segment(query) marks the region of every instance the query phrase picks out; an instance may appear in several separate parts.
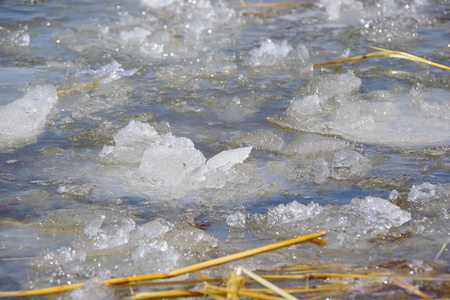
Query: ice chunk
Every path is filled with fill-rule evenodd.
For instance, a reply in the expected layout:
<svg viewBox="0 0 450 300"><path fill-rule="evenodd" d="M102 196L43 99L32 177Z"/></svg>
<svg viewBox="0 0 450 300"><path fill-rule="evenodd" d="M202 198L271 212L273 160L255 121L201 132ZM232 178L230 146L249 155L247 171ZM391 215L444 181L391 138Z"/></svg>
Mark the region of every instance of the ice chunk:
<svg viewBox="0 0 450 300"><path fill-rule="evenodd" d="M161 218L157 218L153 220L140 226L139 229L147 238L152 239L156 238L168 232L174 228L174 225L165 219Z"/></svg>
<svg viewBox="0 0 450 300"><path fill-rule="evenodd" d="M350 146L348 142L335 138L325 137L318 135L309 134L305 135L300 135L295 138L288 147L284 150L284 154L292 156L293 155L316 155L326 153L331 153L335 151L344 149Z"/></svg>
<svg viewBox="0 0 450 300"><path fill-rule="evenodd" d="M341 15L344 9L348 10L350 9L355 12L355 14L360 12L363 8L363 4L359 1L351 0L320 0L317 4L321 7L325 7L326 12L329 19L329 20L334 21L341 19Z"/></svg>
<svg viewBox="0 0 450 300"><path fill-rule="evenodd" d="M159 9L157 8L163 8L173 4L177 2L179 0L168 0L164 1L156 0L140 0L140 4L147 7Z"/></svg>
<svg viewBox="0 0 450 300"><path fill-rule="evenodd" d="M281 150L284 146L284 141L281 137L274 133L266 130L260 130L254 132L244 133L232 139L231 142L234 144L241 144L245 143L250 144L257 149L270 151L277 152Z"/></svg>
<svg viewBox="0 0 450 300"><path fill-rule="evenodd" d="M168 134L163 137L160 145L156 145L149 148L144 152L139 169L139 173L146 178L159 185L172 186L181 184L193 171L203 165L206 159L200 151L195 148L193 142L186 138L179 138L175 137L170 134Z"/></svg>
<svg viewBox="0 0 450 300"><path fill-rule="evenodd" d="M288 55L293 48L288 44L286 40L285 40L278 44L269 39L262 42L260 47L252 49L249 54L251 54L247 60L247 64L253 67L256 67L262 65L272 65L279 64L281 60Z"/></svg>
<svg viewBox="0 0 450 300"><path fill-rule="evenodd" d="M229 170L232 166L238 163L242 163L249 155L253 147L244 147L246 148L241 148L230 150L223 151L211 158L206 162L206 166L211 169L222 168L225 170Z"/></svg>
<svg viewBox="0 0 450 300"><path fill-rule="evenodd" d="M109 285L105 283L98 277L94 277L86 281L84 285L80 287L75 289L62 297L63 300L86 300L84 299L96 300L111 299L114 293L113 289Z"/></svg>
<svg viewBox="0 0 450 300"><path fill-rule="evenodd" d="M122 129L114 136L115 146L105 146L99 154L100 157L103 161L110 162L135 165L140 163L143 153L149 146L157 141L159 137L155 129L147 123L132 120L127 126Z"/></svg>
<svg viewBox="0 0 450 300"><path fill-rule="evenodd" d="M332 166L332 177L336 179L349 179L355 177L361 177L368 173L367 172L371 170L372 164L370 160L366 157L355 151L351 150L343 150L336 152Z"/></svg>
<svg viewBox="0 0 450 300"><path fill-rule="evenodd" d="M57 191L59 194L63 194L64 197L77 198L84 199L88 197L91 192L95 189L96 185L92 183L80 184L72 184L69 183L65 184L61 184L58 189Z"/></svg>
<svg viewBox="0 0 450 300"><path fill-rule="evenodd" d="M413 185L408 195L408 201L415 202L415 201L426 200L430 200L436 198L436 186L430 183L426 182L425 183L417 185Z"/></svg>
<svg viewBox="0 0 450 300"><path fill-rule="evenodd" d="M270 209L267 214L267 219L268 223L273 225L277 225L296 222L312 218L321 213L323 209L323 207L315 203L311 203L307 205L303 205L296 201L294 201L285 205L280 205L274 208Z"/></svg>
<svg viewBox="0 0 450 300"><path fill-rule="evenodd" d="M228 214L226 218L228 226L232 228L245 228L246 220L246 214L240 211L236 211L238 212L235 212Z"/></svg>
<svg viewBox="0 0 450 300"><path fill-rule="evenodd" d="M361 80L350 71L343 74L330 74L324 75L312 81L304 86L300 87L300 96L304 96L317 94L323 98L329 98L341 95L349 94L356 91L360 88L361 84Z"/></svg>
<svg viewBox="0 0 450 300"><path fill-rule="evenodd" d="M44 129L48 115L55 104L58 98L55 87L51 85L38 85L29 90L23 97L1 108L0 109L0 147L5 146L17 146L36 142L36 138Z"/></svg>
<svg viewBox="0 0 450 300"><path fill-rule="evenodd" d="M97 230L97 234L92 237L96 249L109 249L117 247L128 243L131 231L135 230L136 225L134 221L130 218L124 218L118 222L118 224L113 224Z"/></svg>
<svg viewBox="0 0 450 300"><path fill-rule="evenodd" d="M364 224L360 224L363 234L370 230L374 234L378 234L385 231L390 228L395 226L399 226L411 220L411 214L402 210L397 206L393 204L389 201L381 198L369 196L364 198L354 198L348 206L350 209L354 209L361 213L365 216Z"/></svg>
<svg viewBox="0 0 450 300"><path fill-rule="evenodd" d="M327 162L322 158L318 158L315 162L313 169L314 182L318 184L322 184L326 182L327 178L329 178L331 174L331 172Z"/></svg>

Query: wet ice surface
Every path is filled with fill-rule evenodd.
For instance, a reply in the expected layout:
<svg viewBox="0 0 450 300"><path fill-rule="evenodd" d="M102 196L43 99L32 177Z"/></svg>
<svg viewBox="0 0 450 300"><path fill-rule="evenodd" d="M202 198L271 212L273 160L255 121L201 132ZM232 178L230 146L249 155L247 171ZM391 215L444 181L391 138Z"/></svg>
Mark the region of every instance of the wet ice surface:
<svg viewBox="0 0 450 300"><path fill-rule="evenodd" d="M249 10L233 9L218 1L114 1L106 4L50 1L16 5L0 3L0 214L1 258L34 257L28 261L1 261L0 290L32 288L89 280L85 288L67 295L67 299L82 299L94 289L101 300L111 294L97 279L167 271L213 257L317 231L328 230L328 247L298 246L281 255L250 259L241 264L254 269L315 261L373 265L407 259L412 272L447 269L448 250L434 260L442 244L448 242L450 106L448 73L439 69L407 61L380 58L314 69L312 64L368 53L370 45L408 52L448 65L450 54L446 40L448 29L444 1L320 1L288 8ZM242 12L271 13L265 17L246 15ZM414 233L402 239L395 239L413 229Z"/></svg>

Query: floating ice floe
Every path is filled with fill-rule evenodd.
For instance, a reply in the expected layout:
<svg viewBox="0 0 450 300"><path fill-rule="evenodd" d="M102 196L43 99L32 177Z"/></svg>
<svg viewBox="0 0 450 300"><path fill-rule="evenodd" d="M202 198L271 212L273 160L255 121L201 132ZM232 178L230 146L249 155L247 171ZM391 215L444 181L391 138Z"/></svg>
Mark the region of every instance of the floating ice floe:
<svg viewBox="0 0 450 300"><path fill-rule="evenodd" d="M6 105L0 109L0 147L19 146L21 145L35 143L38 136L43 130L47 121L47 117L54 106L58 98L55 87L51 85L38 85L29 90L22 98Z"/></svg>
<svg viewBox="0 0 450 300"><path fill-rule="evenodd" d="M115 146L105 146L99 155L102 163L106 166L114 166L113 173L118 176L125 176L133 184L140 182L141 187L144 186L150 189L159 189L182 195L188 191L204 189L221 189L238 175L233 171L234 167L244 162L250 154L252 147L247 147L224 151L219 153L208 160L204 157L203 153L196 148L191 140L183 137L176 137L169 133L160 136L149 124L136 121L132 121L114 136Z"/></svg>
<svg viewBox="0 0 450 300"><path fill-rule="evenodd" d="M361 80L351 72L338 75L325 75L299 88L291 104L286 111L285 117L274 117L268 119L278 125L303 131L313 133L339 136L353 142L388 145L403 147L442 144L450 141L450 125L449 121L450 111L448 96L437 94L432 95L432 91L417 93L414 87L408 92L402 94L394 93L377 93L385 96L368 100L361 99L356 93L361 85Z"/></svg>

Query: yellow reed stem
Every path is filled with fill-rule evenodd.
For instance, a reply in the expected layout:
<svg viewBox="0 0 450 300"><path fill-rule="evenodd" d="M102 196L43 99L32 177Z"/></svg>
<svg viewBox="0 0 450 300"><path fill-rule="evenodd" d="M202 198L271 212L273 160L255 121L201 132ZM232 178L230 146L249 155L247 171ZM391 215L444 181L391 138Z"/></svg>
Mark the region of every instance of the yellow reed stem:
<svg viewBox="0 0 450 300"><path fill-rule="evenodd" d="M237 271L238 276L241 272L245 274L262 285L270 289L275 292L279 295L286 299L291 300L296 300L298 299L283 290L270 282L254 273L249 270L248 270L243 267L239 267Z"/></svg>
<svg viewBox="0 0 450 300"><path fill-rule="evenodd" d="M378 57L387 57L404 59L422 63L426 64L447 70L450 70L450 67L427 60L423 58L412 55L404 52L389 50L381 48L375 47L370 47L373 49L378 50L378 52L373 52L362 56L352 57L344 59L333 61L321 63L313 64L314 67L341 63L351 61L359 60L367 58Z"/></svg>
<svg viewBox="0 0 450 300"><path fill-rule="evenodd" d="M429 299L429 300L433 299L432 297L419 290L413 286L409 284L395 278L392 278L391 281L393 284L397 286L408 290L421 297L425 299Z"/></svg>
<svg viewBox="0 0 450 300"><path fill-rule="evenodd" d="M310 1L297 2L283 3L275 3L261 4L257 4L247 5L241 0L241 5L236 5L226 6L229 8L260 8L279 7L288 7L296 5L305 5L313 3Z"/></svg>
<svg viewBox="0 0 450 300"><path fill-rule="evenodd" d="M202 291L198 291L178 290L169 290L171 291L167 291L149 292L139 293L131 297L131 299L135 300L154 299L171 298L186 297L201 297L205 295L206 294Z"/></svg>

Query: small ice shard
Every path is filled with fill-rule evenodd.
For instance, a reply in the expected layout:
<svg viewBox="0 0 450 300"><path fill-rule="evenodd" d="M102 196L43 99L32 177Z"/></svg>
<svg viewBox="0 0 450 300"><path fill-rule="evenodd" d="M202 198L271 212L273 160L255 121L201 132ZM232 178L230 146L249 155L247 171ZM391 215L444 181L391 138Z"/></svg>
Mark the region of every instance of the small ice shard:
<svg viewBox="0 0 450 300"><path fill-rule="evenodd" d="M326 182L327 178L330 177L331 173L327 162L322 158L317 158L315 162L313 169L314 182L318 184L322 184Z"/></svg>
<svg viewBox="0 0 450 300"><path fill-rule="evenodd" d="M300 135L295 138L288 147L284 150L284 154L289 156L298 155L313 155L313 156L324 153L331 153L335 151L342 150L350 146L348 142L336 138L326 137L320 135L310 134Z"/></svg>
<svg viewBox="0 0 450 300"><path fill-rule="evenodd" d="M260 47L252 49L249 54L250 54L249 59L248 57L247 62L250 66L255 67L262 65L274 65L280 63L281 59L287 56L293 49L285 40L278 44L269 39L270 40L263 41Z"/></svg>
<svg viewBox="0 0 450 300"><path fill-rule="evenodd" d="M206 166L210 169L223 168L224 170L228 170L234 165L238 163L242 163L249 155L253 147L245 147L236 149L223 151L211 158L206 162Z"/></svg>
<svg viewBox="0 0 450 300"><path fill-rule="evenodd" d="M294 201L285 205L281 204L274 208L268 210L267 217L268 223L272 225L281 226L282 224L293 223L312 218L322 213L323 207L316 203L310 203L307 205L303 205L296 201Z"/></svg>
<svg viewBox="0 0 450 300"><path fill-rule="evenodd" d="M373 234L378 234L387 231L390 227L399 226L411 220L411 213L404 211L399 207L384 199L376 197L369 196L364 198L354 198L347 207L350 209L355 209L365 216L364 224L360 224L360 225L364 232L372 231Z"/></svg>
<svg viewBox="0 0 450 300"><path fill-rule="evenodd" d="M167 0L163 1L157 0L140 0L140 4L143 6L147 6L147 7L155 9L162 8L166 7L173 4L177 2L177 0Z"/></svg>
<svg viewBox="0 0 450 300"><path fill-rule="evenodd" d="M58 99L56 88L52 85L38 85L31 89L20 99L8 104L0 109L0 146L19 146L25 144L35 143L37 137L43 130L47 121L47 117Z"/></svg>
<svg viewBox="0 0 450 300"><path fill-rule="evenodd" d="M139 164L141 160L144 151L159 138L156 130L147 123L132 120L127 126L122 129L114 136L115 146L105 146L99 154L102 160L107 162L111 161L116 163L133 164Z"/></svg>
<svg viewBox="0 0 450 300"><path fill-rule="evenodd" d="M356 177L361 177L365 175L372 168L372 164L370 160L366 157L355 151L351 150L342 150L335 153L335 155L332 167L332 177L339 180L342 179L348 179Z"/></svg>
<svg viewBox="0 0 450 300"><path fill-rule="evenodd" d="M112 299L110 298L114 293L113 289L109 285L105 283L99 277L95 277L90 279L82 286L75 289L63 297L63 299L68 300L84 300L86 299L95 300Z"/></svg>
<svg viewBox="0 0 450 300"><path fill-rule="evenodd" d="M243 133L236 137L230 141L234 144L250 144L257 149L261 150L265 150L275 152L281 151L284 146L284 140L279 136L277 134L267 130L259 130L254 132L249 132Z"/></svg>
<svg viewBox="0 0 450 300"><path fill-rule="evenodd" d="M436 198L436 186L430 183L426 182L425 183L417 185L413 185L408 195L408 201L414 202L416 201L425 200L429 200L435 198Z"/></svg>

